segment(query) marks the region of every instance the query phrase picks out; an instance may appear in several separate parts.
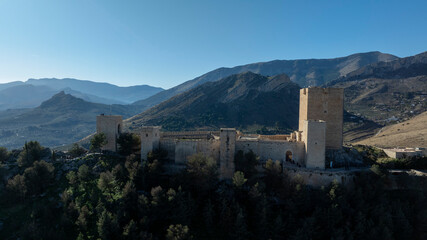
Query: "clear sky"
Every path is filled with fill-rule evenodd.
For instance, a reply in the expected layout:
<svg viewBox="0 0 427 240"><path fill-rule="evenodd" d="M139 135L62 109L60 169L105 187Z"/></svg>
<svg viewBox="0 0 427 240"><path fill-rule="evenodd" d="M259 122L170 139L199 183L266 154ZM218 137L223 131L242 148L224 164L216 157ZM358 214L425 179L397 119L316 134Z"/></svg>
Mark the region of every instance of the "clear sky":
<svg viewBox="0 0 427 240"><path fill-rule="evenodd" d="M219 67L230 67L249 63L279 59L328 58L343 56L358 52L379 51L403 57L427 51L427 1L359 0L350 1L336 0L291 1L259 0L134 0L36 0L0 0L0 82L23 81L29 78L55 77L60 78L68 77L116 84L122 86L145 84L169 88Z"/></svg>

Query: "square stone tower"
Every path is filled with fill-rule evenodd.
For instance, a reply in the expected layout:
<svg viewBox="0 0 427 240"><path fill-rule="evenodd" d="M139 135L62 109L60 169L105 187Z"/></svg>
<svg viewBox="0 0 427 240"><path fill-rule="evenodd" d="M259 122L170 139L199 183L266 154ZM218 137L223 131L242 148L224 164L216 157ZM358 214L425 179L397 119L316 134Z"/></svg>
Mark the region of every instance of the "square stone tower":
<svg viewBox="0 0 427 240"><path fill-rule="evenodd" d="M303 123L302 135L301 137L305 144L305 164L307 168L316 168L325 169L325 135L327 122L320 120L305 120Z"/></svg>
<svg viewBox="0 0 427 240"><path fill-rule="evenodd" d="M326 88L312 87L310 88L305 88L300 90L300 100L299 123L299 130L303 132L304 121L309 120L321 120L326 121L326 149L341 149L343 141L343 109L344 89L340 88Z"/></svg>
<svg viewBox="0 0 427 240"><path fill-rule="evenodd" d="M232 179L235 170L234 159L235 153L236 137L236 133L237 133L235 128L221 128L220 131L220 179Z"/></svg>
<svg viewBox="0 0 427 240"><path fill-rule="evenodd" d="M141 130L141 160L143 161L147 160L147 156L149 152L155 150L159 148L160 136L160 126L143 126Z"/></svg>
<svg viewBox="0 0 427 240"><path fill-rule="evenodd" d="M102 114L96 117L96 125L97 133L104 133L108 142L105 146L102 147L102 150L115 151L113 152L117 151L117 139L120 135L122 130L123 120L122 121L122 116L116 115L106 115Z"/></svg>

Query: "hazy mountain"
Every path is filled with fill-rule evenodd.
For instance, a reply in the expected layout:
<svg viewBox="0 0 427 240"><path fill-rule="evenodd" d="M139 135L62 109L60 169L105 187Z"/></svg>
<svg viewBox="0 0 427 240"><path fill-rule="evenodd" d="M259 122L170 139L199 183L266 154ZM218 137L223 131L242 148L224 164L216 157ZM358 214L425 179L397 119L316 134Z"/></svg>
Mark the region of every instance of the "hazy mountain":
<svg viewBox="0 0 427 240"><path fill-rule="evenodd" d="M291 81L287 75L280 75L272 77L267 77L254 73L248 72L240 74L233 75L216 82L209 82L194 88L176 96L150 109L127 120L131 129L139 127L143 125L161 125L163 129L168 130L201 129L212 129L216 130L220 127L237 127L241 129L255 128L264 126L273 127L282 131L287 131L297 128L298 114L299 90L299 86Z"/></svg>
<svg viewBox="0 0 427 240"><path fill-rule="evenodd" d="M126 87L120 87L112 84L95 82L84 80L80 80L68 78L63 79L49 78L43 78L41 79L30 79L25 83L30 84L37 86L41 85L45 85L55 90L61 90L67 88L86 94L90 94L96 96L100 98L108 99L112 99L116 101L126 103L131 103L143 99L147 98L164 90L162 88L154 87L146 85L141 85Z"/></svg>
<svg viewBox="0 0 427 240"><path fill-rule="evenodd" d="M72 79L30 79L25 82L13 82L2 84L0 84L0 110L23 108L32 108L38 106L44 101L61 91L64 91L74 96L90 102L108 104L127 104L150 96L163 90L164 89L144 85L128 87L120 87L106 83L101 83Z"/></svg>
<svg viewBox="0 0 427 240"><path fill-rule="evenodd" d="M292 81L298 84L302 87L311 86L318 86L347 74L363 66L380 61L390 61L398 58L389 54L385 54L378 52L368 52L355 54L345 57L329 59L313 59L291 60L279 60L249 64L230 68L220 68L207 73L192 80L183 83L177 86L154 95L146 99L133 103L149 107L157 104L183 92L207 82L214 82L231 75L250 71L256 73L267 76L271 76L281 74L285 74L289 76Z"/></svg>
<svg viewBox="0 0 427 240"><path fill-rule="evenodd" d="M0 91L0 110L22 108L30 108L38 106L42 102L48 99L58 92L55 90L46 86L35 86L27 84L14 85L16 86L9 87Z"/></svg>
<svg viewBox="0 0 427 240"><path fill-rule="evenodd" d="M67 94L69 94L75 97L80 98L86 101L94 103L111 104L121 104L123 105L127 103L120 101L112 99L102 98L104 97L99 97L95 95L84 93L74 90L70 88L61 89L61 91L63 91Z"/></svg>
<svg viewBox="0 0 427 240"><path fill-rule="evenodd" d="M12 109L29 108L33 108L39 106L42 102L47 100L60 91L51 88L45 85L36 86L29 84L22 83L2 90L0 90L0 110ZM85 100L90 102L108 104L125 104L116 100L103 98L90 94L85 94L74 90L69 88L61 89L66 93Z"/></svg>
<svg viewBox="0 0 427 240"><path fill-rule="evenodd" d="M0 91L1 91L8 88L16 86L25 84L24 82L20 81L16 81L12 82L0 84Z"/></svg>
<svg viewBox="0 0 427 240"><path fill-rule="evenodd" d="M96 130L96 116L102 113L123 115L125 119L141 111L137 107L126 105L108 105L88 102L74 96L60 92L34 109L20 110L11 110L4 112L0 112L0 146L11 148L21 147L26 141L35 140L46 146L55 146L72 143L92 133Z"/></svg>
<svg viewBox="0 0 427 240"><path fill-rule="evenodd" d="M368 65L348 74L346 76L330 82L325 86L340 87L345 88L345 108L352 112L360 114L378 122L398 120L406 120L427 110L427 52L410 57L398 59L390 62L382 62Z"/></svg>

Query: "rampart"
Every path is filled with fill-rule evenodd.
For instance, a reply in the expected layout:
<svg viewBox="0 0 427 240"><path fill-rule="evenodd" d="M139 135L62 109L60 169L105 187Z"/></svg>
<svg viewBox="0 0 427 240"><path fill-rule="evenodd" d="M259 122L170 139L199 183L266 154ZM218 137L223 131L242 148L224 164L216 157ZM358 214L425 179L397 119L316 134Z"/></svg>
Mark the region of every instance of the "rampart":
<svg viewBox="0 0 427 240"><path fill-rule="evenodd" d="M259 156L261 162L265 162L269 159L276 160L283 162L291 160L296 164L301 164L299 165L304 166L304 155L305 157L304 148L304 142L293 142L282 140L274 140L252 139L238 139L236 142L236 151L242 151L245 153L251 150Z"/></svg>
<svg viewBox="0 0 427 240"><path fill-rule="evenodd" d="M220 147L220 142L217 140L175 140L175 144L174 157L176 164L185 164L189 156L193 155L197 153L202 153L205 155L214 159L219 159Z"/></svg>
<svg viewBox="0 0 427 240"><path fill-rule="evenodd" d="M184 132L161 132L161 138L183 139L211 139L216 137L219 138L220 132L218 131L186 131Z"/></svg>

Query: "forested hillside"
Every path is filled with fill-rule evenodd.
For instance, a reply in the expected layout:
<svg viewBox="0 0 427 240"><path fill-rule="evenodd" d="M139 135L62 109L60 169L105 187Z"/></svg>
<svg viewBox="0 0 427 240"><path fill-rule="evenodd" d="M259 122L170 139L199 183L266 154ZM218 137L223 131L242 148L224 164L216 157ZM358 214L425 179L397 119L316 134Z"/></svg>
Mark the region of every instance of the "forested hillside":
<svg viewBox="0 0 427 240"><path fill-rule="evenodd" d="M217 165L213 160L202 155L193 155L184 166L172 171L163 151L149 153L149 160L141 164L139 157L123 151L125 145L120 145L122 155L94 154L84 155L77 145L70 152L74 158L71 162L63 153L52 153L35 142L29 142L22 150L10 152L0 148L0 177L4 180L0 186L0 239L7 239L229 239L427 239L426 179L404 173L399 176L392 175L380 165L373 165L370 170L361 172L354 180L350 188L335 183L319 188L308 187L301 178L290 178L283 173L280 163L269 160L259 172L257 157L252 153L238 153L235 160L236 172L231 180L219 181ZM366 148L361 153L366 164L372 164L382 154ZM417 167L413 163L422 163L422 159L408 160L409 168Z"/></svg>

